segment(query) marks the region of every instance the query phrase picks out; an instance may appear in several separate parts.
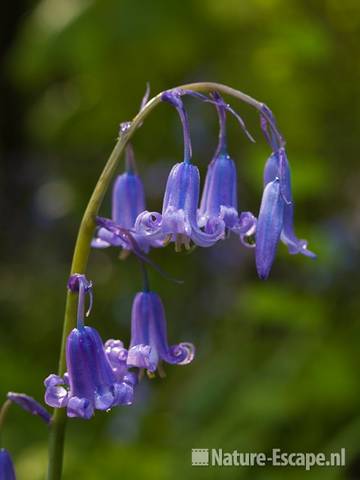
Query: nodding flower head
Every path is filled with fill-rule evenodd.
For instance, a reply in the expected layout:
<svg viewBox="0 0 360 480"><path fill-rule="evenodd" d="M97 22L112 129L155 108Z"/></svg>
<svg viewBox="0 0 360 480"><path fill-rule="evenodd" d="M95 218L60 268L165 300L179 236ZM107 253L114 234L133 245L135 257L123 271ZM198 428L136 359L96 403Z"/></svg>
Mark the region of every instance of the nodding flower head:
<svg viewBox="0 0 360 480"><path fill-rule="evenodd" d="M8 392L7 395L8 400L18 405L23 409L33 415L38 416L46 423L49 424L51 419L49 412L40 404L33 398L27 395L22 393Z"/></svg>
<svg viewBox="0 0 360 480"><path fill-rule="evenodd" d="M145 210L145 197L143 184L141 179L137 173L132 146L129 143L126 148L126 171L117 177L113 185L112 192L112 219L113 225L130 232L134 227L137 216ZM120 247L126 250L131 250L131 247L122 235L117 235L114 230L110 230L104 226L100 226L92 243L93 248L105 248L111 246ZM138 242L144 251L148 251L150 246L145 244L139 237ZM151 245L154 246L162 246L160 245Z"/></svg>
<svg viewBox="0 0 360 480"><path fill-rule="evenodd" d="M267 161L264 170L264 183L265 185L272 181L278 176L280 179L282 193L285 201L283 227L281 233L281 240L287 247L290 254L302 254L311 258L316 258L316 255L307 248L307 241L296 237L294 229L294 205L291 186L291 177L290 168L286 153L285 148L281 148L272 154Z"/></svg>
<svg viewBox="0 0 360 480"><path fill-rule="evenodd" d="M200 177L198 168L190 162L192 153L188 117L180 96L185 92L176 90L165 92L162 96L162 100L174 106L178 112L182 123L184 135L184 161L175 165L171 170L167 182L164 195L162 213L144 211L137 219L135 226L135 232L142 238L165 243L174 241L176 250L180 250L182 245L189 249L191 240L196 245L203 247L209 247L218 241L224 235L224 225L222 220L217 218L210 221L206 232L200 229L197 220L197 213L200 193Z"/></svg>
<svg viewBox="0 0 360 480"><path fill-rule="evenodd" d="M6 449L2 448L0 450L0 479L3 480L16 480L15 472L13 463L11 457L9 453Z"/></svg>
<svg viewBox="0 0 360 480"><path fill-rule="evenodd" d="M199 246L203 247L207 247L211 246L219 240L224 235L224 225L222 221L218 219L213 219L207 231L202 231L198 225L197 220L197 212L199 199L200 179L199 171L197 167L188 162L177 163L172 169L167 181L163 202L162 215L155 212L144 212L137 219L135 230L141 234L147 236L157 239L161 239L174 242L176 250L180 250L182 244L186 248L190 248L190 241ZM154 221L150 220L152 217Z"/></svg>
<svg viewBox="0 0 360 480"><path fill-rule="evenodd" d="M284 208L285 203L281 193L280 181L278 177L273 181L268 183L264 189L256 230L256 245L255 252L257 272L260 278L265 279L269 276L272 264L274 260L280 236L283 226Z"/></svg>
<svg viewBox="0 0 360 480"><path fill-rule="evenodd" d="M74 291L78 291L78 325L69 334L66 344L66 357L67 373L62 377L52 374L44 382L46 387L45 400L48 405L58 408L67 407L67 416L72 417L80 417L88 419L94 414L94 409L107 410L118 405L128 405L132 403L135 383L131 375L124 369L120 371L113 366L109 358L109 352L114 356L111 348L106 352L99 333L93 328L84 325L85 297L91 288L91 284L84 275L76 275L77 285L75 281L69 281L69 285L73 285Z"/></svg>
<svg viewBox="0 0 360 480"><path fill-rule="evenodd" d="M254 233L256 221L255 217L249 212L244 212L240 219L238 212L237 185L237 176L235 163L230 157L227 150L226 131L226 112L228 107L219 94L214 93L213 98L217 109L219 120L219 139L216 151L213 159L208 166L199 212L199 225L205 228L205 231L211 231L211 225L215 222L221 220L224 222L224 229L233 231L239 235L241 239ZM244 241L243 243L247 246L250 245Z"/></svg>
<svg viewBox="0 0 360 480"><path fill-rule="evenodd" d="M164 308L160 298L155 292L141 292L136 294L132 309L131 332L131 341L127 359L128 366L143 368L153 372L157 369L160 359L170 364L177 364L184 365L190 363L194 357L194 346L190 343L182 343L170 346L168 345L166 324Z"/></svg>

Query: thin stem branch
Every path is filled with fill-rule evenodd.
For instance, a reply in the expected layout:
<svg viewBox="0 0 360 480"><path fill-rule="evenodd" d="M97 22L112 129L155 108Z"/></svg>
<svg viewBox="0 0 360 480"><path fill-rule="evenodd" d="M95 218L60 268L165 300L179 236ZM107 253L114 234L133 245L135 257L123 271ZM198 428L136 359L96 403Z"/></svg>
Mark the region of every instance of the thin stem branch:
<svg viewBox="0 0 360 480"><path fill-rule="evenodd" d="M150 286L147 268L145 263L144 261L140 259L139 261L140 261L141 268L143 279L143 288L145 292L149 292L150 290Z"/></svg>
<svg viewBox="0 0 360 480"><path fill-rule="evenodd" d="M2 405L0 409L0 447L2 444L2 436L4 424L7 414L8 410L12 403L11 400L7 399Z"/></svg>
<svg viewBox="0 0 360 480"><path fill-rule="evenodd" d="M91 195L80 225L75 246L70 274L78 273L85 274L91 247L91 242L96 226L95 219L106 192L116 172L118 161L130 139L144 120L161 101L162 92L147 102L129 125L128 129L123 129ZM62 473L63 451L66 421L66 414L65 409L55 409L50 426L48 480L60 480ZM183 85L175 88L206 93L216 91L232 96L252 106L261 112L267 118L267 113L262 111L263 105L248 95L225 85L209 82L203 82ZM77 295L68 290L66 300L62 339L59 362L58 372L61 377L66 372L66 362L65 353L66 339L71 330L76 327L77 311ZM273 120L269 116L269 121Z"/></svg>

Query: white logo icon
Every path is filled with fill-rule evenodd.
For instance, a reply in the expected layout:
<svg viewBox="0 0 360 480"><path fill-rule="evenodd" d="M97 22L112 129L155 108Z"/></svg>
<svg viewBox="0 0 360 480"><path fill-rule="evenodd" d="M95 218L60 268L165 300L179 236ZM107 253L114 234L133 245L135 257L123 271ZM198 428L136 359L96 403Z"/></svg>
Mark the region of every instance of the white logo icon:
<svg viewBox="0 0 360 480"><path fill-rule="evenodd" d="M195 466L208 466L209 464L209 449L192 449L192 465Z"/></svg>

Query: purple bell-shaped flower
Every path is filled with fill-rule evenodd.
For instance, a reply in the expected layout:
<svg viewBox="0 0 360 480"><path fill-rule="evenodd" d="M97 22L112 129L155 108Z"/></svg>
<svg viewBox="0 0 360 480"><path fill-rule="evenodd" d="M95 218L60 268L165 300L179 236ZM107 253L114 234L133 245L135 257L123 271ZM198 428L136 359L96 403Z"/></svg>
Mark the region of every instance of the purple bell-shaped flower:
<svg viewBox="0 0 360 480"><path fill-rule="evenodd" d="M191 145L188 118L179 93L175 92L165 92L162 97L163 101L169 102L177 109L182 123L184 135L184 161L175 165L169 174L164 195L162 213L145 211L138 216L135 226L135 231L141 236L149 239L175 242L175 250L180 250L182 245L189 249L191 240L195 245L208 248L224 236L224 222L218 218L210 220L207 231L203 231L198 224L197 214L200 192L200 176L198 168L191 163Z"/></svg>
<svg viewBox="0 0 360 480"><path fill-rule="evenodd" d="M302 254L311 258L316 258L316 254L307 249L307 241L296 237L294 229L294 204L291 186L291 175L290 168L285 149L283 147L271 155L267 161L264 170L264 185L278 177L282 180L282 184L283 194L285 198L284 215L284 221L280 239L287 247L290 254Z"/></svg>
<svg viewBox="0 0 360 480"><path fill-rule="evenodd" d="M164 308L160 298L156 293L145 291L136 294L133 304L132 310L131 331L131 340L127 358L127 365L133 367L144 368L153 373L157 369L159 361L162 360L170 364L177 364L184 365L189 363L193 360L195 352L194 346L190 343L182 343L175 345L169 346L167 339L167 332Z"/></svg>
<svg viewBox="0 0 360 480"><path fill-rule="evenodd" d="M232 231L238 234L245 246L252 246L245 241L245 237L251 236L255 233L256 223L255 217L249 212L242 212L239 217L238 210L237 185L237 175L235 163L228 154L226 134L226 113L228 106L219 94L214 93L213 98L217 109L219 120L219 139L217 148L214 157L208 167L199 210L199 225L205 228L205 232L211 232L214 222L223 221L225 231Z"/></svg>
<svg viewBox="0 0 360 480"><path fill-rule="evenodd" d="M11 457L9 453L6 449L2 448L0 450L0 479L3 480L16 480L15 472L13 463Z"/></svg>
<svg viewBox="0 0 360 480"><path fill-rule="evenodd" d="M256 265L259 276L264 279L268 277L276 253L277 245L280 239L287 245L289 253L294 254L300 253L311 258L316 258L315 254L307 249L307 242L296 237L293 224L294 206L291 185L290 169L282 137L278 131L272 112L266 106L260 116L262 129L267 141L274 151L265 164L264 173L264 191L258 221L256 235Z"/></svg>
<svg viewBox="0 0 360 480"><path fill-rule="evenodd" d="M268 183L264 190L257 224L256 237L256 246L255 250L256 264L259 277L263 279L267 278L270 272L271 267L274 260L283 225L284 207L284 200L281 194L280 182L277 177L274 181Z"/></svg>
<svg viewBox="0 0 360 480"><path fill-rule="evenodd" d="M84 325L84 307L86 293L91 291L91 284L84 275L74 275L69 283L72 288L78 288L79 301L78 308L78 325L69 334L66 345L66 355L67 373L62 377L51 374L44 382L46 387L45 400L48 405L58 408L66 407L68 416L89 419L94 413L94 409L107 410L118 405L127 405L132 404L135 381L133 377L128 376L125 369L120 372L113 368L98 332L93 328ZM111 346L108 354L113 353Z"/></svg>
<svg viewBox="0 0 360 480"><path fill-rule="evenodd" d="M92 247L97 248L105 248L111 246L119 247L128 250L132 250L132 244L121 234L117 234L117 230L126 231L130 232L137 245L142 251L147 252L151 246L156 247L162 246L161 243L152 242L152 244L135 233L133 230L137 216L145 210L145 195L142 181L136 171L133 149L129 143L126 148L126 172L118 176L113 184L112 195L112 219L106 221L110 225L107 229L103 224L96 232L96 236L92 242Z"/></svg>

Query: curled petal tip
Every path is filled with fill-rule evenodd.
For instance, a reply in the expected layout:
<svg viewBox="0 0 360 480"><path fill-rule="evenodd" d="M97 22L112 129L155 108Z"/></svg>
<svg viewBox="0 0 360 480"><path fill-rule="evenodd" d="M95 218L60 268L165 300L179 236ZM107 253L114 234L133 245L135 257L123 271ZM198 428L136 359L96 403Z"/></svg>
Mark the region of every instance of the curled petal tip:
<svg viewBox="0 0 360 480"><path fill-rule="evenodd" d="M192 362L195 356L195 346L191 343L187 342L183 342L179 344L170 347L170 353L173 358L175 363L179 365L184 365L188 364Z"/></svg>

